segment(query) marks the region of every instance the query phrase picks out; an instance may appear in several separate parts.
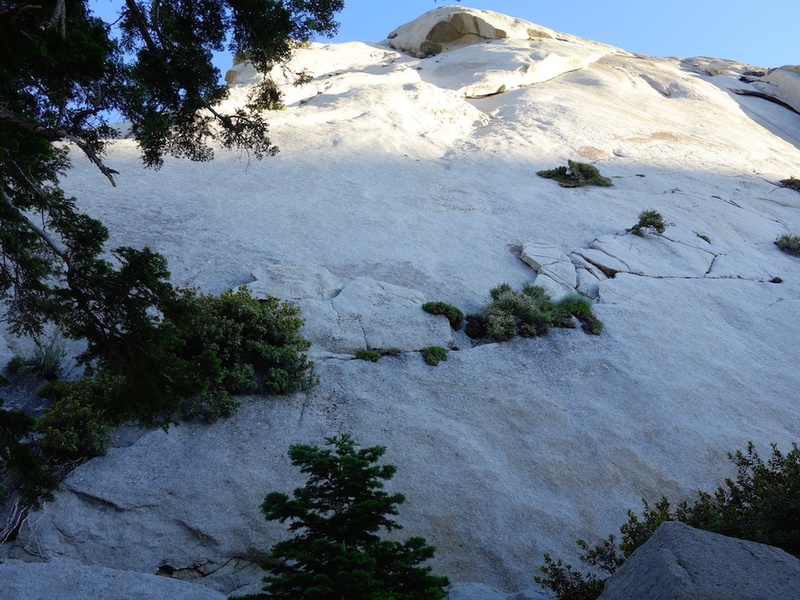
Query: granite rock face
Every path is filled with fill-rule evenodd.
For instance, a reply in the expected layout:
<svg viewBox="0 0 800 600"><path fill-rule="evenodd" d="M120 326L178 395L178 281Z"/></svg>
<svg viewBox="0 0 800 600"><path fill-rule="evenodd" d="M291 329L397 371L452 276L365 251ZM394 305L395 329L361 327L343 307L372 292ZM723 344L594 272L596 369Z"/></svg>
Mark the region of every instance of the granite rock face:
<svg viewBox="0 0 800 600"><path fill-rule="evenodd" d="M695 529L682 523L667 522L662 524L649 541L639 548L607 582L600 600L705 600L800 600L800 560L777 548Z"/></svg>
<svg viewBox="0 0 800 600"><path fill-rule="evenodd" d="M106 598L117 600L147 600L157 598L168 598L172 600L225 600L226 596L207 587L166 577L99 567L60 563L28 563L13 561L0 564L0 600L86 600Z"/></svg>

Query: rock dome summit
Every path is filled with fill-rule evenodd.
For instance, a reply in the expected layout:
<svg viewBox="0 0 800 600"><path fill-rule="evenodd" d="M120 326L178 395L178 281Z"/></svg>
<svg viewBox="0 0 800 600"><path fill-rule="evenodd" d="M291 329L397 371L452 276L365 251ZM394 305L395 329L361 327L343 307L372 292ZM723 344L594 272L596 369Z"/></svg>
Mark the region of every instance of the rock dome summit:
<svg viewBox="0 0 800 600"><path fill-rule="evenodd" d="M404 492L403 535L421 535L437 548L434 570L456 582L473 582L509 593L530 588L544 551L575 561L574 538L596 540L614 532L641 497L683 499L734 474L725 454L752 442L763 449L800 440L800 343L800 259L783 252L773 242L783 234L800 234L800 193L779 183L800 174L800 116L797 112L797 67L746 64L710 57L665 58L640 55L495 13L460 7L440 7L389 33L385 43L309 44L269 74L282 91L284 108L267 114L278 155L261 161L219 149L211 164L168 159L159 172L142 170L135 143L124 138L109 148L106 163L119 172L116 188L105 188L92 164L77 158L64 184L81 208L107 225L114 245L148 246L168 257L174 281L214 294L239 286L294 302L301 308L318 386L287 397L247 397L237 415L210 426L195 424L120 431L108 453L74 469L54 499L27 519L15 540L0 546L0 558L171 575L225 594L257 590L267 550L286 533L279 524L265 522L258 509L267 491L292 489L299 481L285 457L288 446L347 431L364 445L386 445L386 461L399 467L391 490ZM475 345L443 317L422 311L423 302L444 301L468 314L478 312L501 283L542 285L555 298L578 292L593 298L592 310L605 325L599 337L574 329L554 329L546 336ZM594 165L614 186L567 189L536 174L573 161ZM258 75L247 62L231 67L229 104L243 103ZM639 236L629 231L646 209L663 215L667 229ZM447 360L431 368L420 353L429 346L449 348ZM376 362L354 359L364 349L393 351Z"/></svg>

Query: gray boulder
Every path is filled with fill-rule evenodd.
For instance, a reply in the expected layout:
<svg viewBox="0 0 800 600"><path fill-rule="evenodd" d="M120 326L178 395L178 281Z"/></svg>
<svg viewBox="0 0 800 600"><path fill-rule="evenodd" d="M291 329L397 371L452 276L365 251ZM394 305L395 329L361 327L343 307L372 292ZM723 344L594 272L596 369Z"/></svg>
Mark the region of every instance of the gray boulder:
<svg viewBox="0 0 800 600"><path fill-rule="evenodd" d="M165 577L129 571L123 571L101 567L61 563L28 563L12 561L0 564L0 600L86 600L113 598L115 600L150 600L156 598L168 598L172 600L225 600L226 596L204 586Z"/></svg>
<svg viewBox="0 0 800 600"><path fill-rule="evenodd" d="M510 595L499 591L494 588L484 584L478 583L462 583L452 585L448 591L447 600L547 600L551 597L548 593L538 590L530 590L514 593Z"/></svg>
<svg viewBox="0 0 800 600"><path fill-rule="evenodd" d="M648 542L638 549L608 581L600 600L758 600L800 600L800 560L777 548L696 529L677 522L663 523Z"/></svg>

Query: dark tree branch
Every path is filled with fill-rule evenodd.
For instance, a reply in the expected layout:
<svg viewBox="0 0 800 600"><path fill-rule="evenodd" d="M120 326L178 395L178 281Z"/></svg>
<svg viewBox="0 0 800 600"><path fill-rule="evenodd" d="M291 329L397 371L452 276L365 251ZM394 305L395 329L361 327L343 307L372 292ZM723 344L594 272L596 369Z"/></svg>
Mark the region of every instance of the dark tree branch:
<svg viewBox="0 0 800 600"><path fill-rule="evenodd" d="M58 23L60 26L62 36L65 35L65 14L66 16L65 0L58 0L51 17L48 21L40 26L41 31L52 29Z"/></svg>
<svg viewBox="0 0 800 600"><path fill-rule="evenodd" d="M4 108L0 107L0 121L6 121L16 128L27 132L50 141L62 141L66 140L71 142L78 146L86 155L110 181L113 187L117 187L113 176L119 172L106 166L98 156L96 152L85 141L63 129L58 129L45 127L31 123L20 118L12 112Z"/></svg>
<svg viewBox="0 0 800 600"><path fill-rule="evenodd" d="M73 135L67 134L64 139L72 142L82 149L86 155L111 182L112 186L117 187L113 176L115 174L119 174L119 172L106 166L100 159L88 143Z"/></svg>
<svg viewBox="0 0 800 600"><path fill-rule="evenodd" d="M17 213L26 224L53 252L63 260L65 264L69 267L70 263L70 257L67 251L60 246L48 233L29 218L25 213L15 206L3 187L0 185L0 198L13 212Z"/></svg>

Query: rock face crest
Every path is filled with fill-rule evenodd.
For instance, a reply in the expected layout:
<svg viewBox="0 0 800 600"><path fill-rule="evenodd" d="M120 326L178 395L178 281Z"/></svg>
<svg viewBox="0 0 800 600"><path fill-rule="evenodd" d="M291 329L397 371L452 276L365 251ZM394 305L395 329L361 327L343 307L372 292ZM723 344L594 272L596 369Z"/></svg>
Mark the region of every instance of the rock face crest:
<svg viewBox="0 0 800 600"><path fill-rule="evenodd" d="M419 57L434 56L452 47L502 39L547 39L555 37L555 33L532 23L490 11L486 11L456 6L447 6L431 11L391 32L388 36L388 46Z"/></svg>

